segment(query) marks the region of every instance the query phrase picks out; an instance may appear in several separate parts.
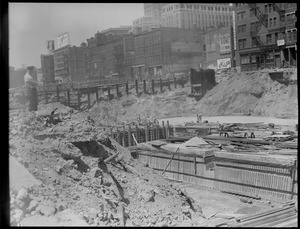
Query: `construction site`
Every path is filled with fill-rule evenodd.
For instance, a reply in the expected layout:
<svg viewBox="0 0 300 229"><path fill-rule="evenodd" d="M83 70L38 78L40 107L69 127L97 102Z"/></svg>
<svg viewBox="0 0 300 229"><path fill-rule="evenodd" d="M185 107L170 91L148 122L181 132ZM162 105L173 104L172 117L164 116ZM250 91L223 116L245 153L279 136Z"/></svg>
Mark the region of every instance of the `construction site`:
<svg viewBox="0 0 300 229"><path fill-rule="evenodd" d="M177 226L222 227L298 227L298 205L297 173L298 169L298 109L297 68L271 68L237 73L233 68L216 74L213 70L194 70L179 78L164 78L157 81L140 80L87 85L75 88L58 87L39 92L38 111L28 112L28 102L22 91L11 90L9 100L9 158L10 206L9 217L11 226Z"/></svg>

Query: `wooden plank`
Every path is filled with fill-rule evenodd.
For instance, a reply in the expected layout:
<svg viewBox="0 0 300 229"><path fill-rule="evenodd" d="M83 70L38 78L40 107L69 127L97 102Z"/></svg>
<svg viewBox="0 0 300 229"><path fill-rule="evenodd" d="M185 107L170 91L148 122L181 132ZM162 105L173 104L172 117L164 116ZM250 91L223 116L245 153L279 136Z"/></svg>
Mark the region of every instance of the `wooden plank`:
<svg viewBox="0 0 300 229"><path fill-rule="evenodd" d="M58 84L56 87L56 94L57 102L60 102L60 94L59 96L60 92Z"/></svg>
<svg viewBox="0 0 300 229"><path fill-rule="evenodd" d="M131 130L131 126L129 123L128 128L128 146L130 147L132 145L131 142L131 136L132 138L131 134L132 134Z"/></svg>
<svg viewBox="0 0 300 229"><path fill-rule="evenodd" d="M125 139L125 132L126 134L125 127L125 123L123 123L123 132L122 145L124 148L126 146Z"/></svg>
<svg viewBox="0 0 300 229"><path fill-rule="evenodd" d="M139 90L138 87L138 80L135 80L135 81L136 94L138 94Z"/></svg>
<svg viewBox="0 0 300 229"><path fill-rule="evenodd" d="M239 160L246 161L250 161L254 163L257 162L269 164L277 164L283 166L291 166L293 165L296 158L292 157L286 158L286 156L276 155L271 156L267 155L258 155L242 154L234 153L219 151L215 151L214 154L216 158L224 159Z"/></svg>
<svg viewBox="0 0 300 229"><path fill-rule="evenodd" d="M48 93L45 89L45 103L48 104Z"/></svg>

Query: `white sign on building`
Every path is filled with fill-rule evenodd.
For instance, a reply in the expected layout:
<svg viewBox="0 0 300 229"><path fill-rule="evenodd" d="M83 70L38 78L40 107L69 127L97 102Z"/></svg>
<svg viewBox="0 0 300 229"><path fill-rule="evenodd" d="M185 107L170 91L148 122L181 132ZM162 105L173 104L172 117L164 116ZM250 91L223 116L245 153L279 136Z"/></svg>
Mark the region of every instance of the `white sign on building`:
<svg viewBox="0 0 300 229"><path fill-rule="evenodd" d="M229 58L225 58L223 59L218 59L217 62L217 67L218 69L222 69L231 68L231 59Z"/></svg>
<svg viewBox="0 0 300 229"><path fill-rule="evenodd" d="M223 34L225 35L220 35L219 40L220 38L220 54L230 53L231 51L230 38L230 34Z"/></svg>
<svg viewBox="0 0 300 229"><path fill-rule="evenodd" d="M283 39L279 40L277 40L277 44L278 46L282 46L285 45L285 40Z"/></svg>
<svg viewBox="0 0 300 229"><path fill-rule="evenodd" d="M58 37L58 48L60 48L70 44L69 39L69 33L65 33L59 36Z"/></svg>

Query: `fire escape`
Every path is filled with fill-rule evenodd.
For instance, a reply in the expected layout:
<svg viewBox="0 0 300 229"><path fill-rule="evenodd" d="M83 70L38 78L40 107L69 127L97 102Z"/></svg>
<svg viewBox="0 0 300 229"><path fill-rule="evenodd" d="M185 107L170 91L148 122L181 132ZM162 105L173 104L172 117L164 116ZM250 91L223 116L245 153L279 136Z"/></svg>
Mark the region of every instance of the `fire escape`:
<svg viewBox="0 0 300 229"><path fill-rule="evenodd" d="M257 45L260 49L262 53L262 55L263 55L267 56L266 55L271 52L267 50L266 46L260 39L258 35L257 35L262 26L264 26L266 29L268 26L268 16L267 14L263 14L260 10L259 7L257 7L255 3L248 3L250 9L255 9L256 12L255 15L258 19L258 20L255 24L255 26L251 27L250 34L250 36L256 40L256 43Z"/></svg>
<svg viewBox="0 0 300 229"><path fill-rule="evenodd" d="M281 9L276 3L272 3L274 10L278 12L276 13L278 13L280 17L280 21L284 22L282 21L284 21L285 11L286 10Z"/></svg>

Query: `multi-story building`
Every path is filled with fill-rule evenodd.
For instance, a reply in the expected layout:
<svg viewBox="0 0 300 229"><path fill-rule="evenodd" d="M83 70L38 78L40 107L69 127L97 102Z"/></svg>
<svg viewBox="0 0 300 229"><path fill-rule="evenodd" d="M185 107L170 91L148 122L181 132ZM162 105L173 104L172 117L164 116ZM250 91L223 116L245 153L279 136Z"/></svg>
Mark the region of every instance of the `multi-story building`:
<svg viewBox="0 0 300 229"><path fill-rule="evenodd" d="M42 54L41 57L41 62L42 76L42 80L43 84L51 83L55 82L54 64L54 55L52 54L48 54L46 55Z"/></svg>
<svg viewBox="0 0 300 229"><path fill-rule="evenodd" d="M161 19L163 27L173 27L191 29L205 29L210 27L214 27L230 25L232 22L232 6L228 3L205 4L203 3L172 3L170 4L165 4L162 8L162 12Z"/></svg>
<svg viewBox="0 0 300 229"><path fill-rule="evenodd" d="M136 19L133 22L132 31L135 35L136 34L151 30L153 28L160 27L154 23L154 21L153 17L151 17L143 16L143 17Z"/></svg>
<svg viewBox="0 0 300 229"><path fill-rule="evenodd" d="M196 68L201 64L203 64L203 33L199 30L194 30L175 28L159 28L135 36L135 64L131 66L133 72L135 76L146 75L158 75L182 71L188 70L191 68Z"/></svg>
<svg viewBox="0 0 300 229"><path fill-rule="evenodd" d="M163 6L169 4L167 3L144 3L144 16L148 17L152 17L153 19L153 23L158 26L160 26L161 25L162 9Z"/></svg>
<svg viewBox="0 0 300 229"><path fill-rule="evenodd" d="M84 47L79 47L67 45L58 49L53 50L54 60L54 66L55 78L60 79L64 82L72 81L72 82L76 81L80 81L84 79L84 72L83 51Z"/></svg>
<svg viewBox="0 0 300 229"><path fill-rule="evenodd" d="M110 76L117 76L121 77L128 74L126 67L124 55L132 55L132 50L134 46L127 41L131 41L126 39L126 50L125 47L125 38L131 38L132 43L133 35L128 33L131 27L129 26L123 26L119 28L113 28L102 31L96 33L94 37L87 39L87 43L83 50L83 54L85 70L85 75L87 79L95 79L104 78Z"/></svg>
<svg viewBox="0 0 300 229"><path fill-rule="evenodd" d="M235 20L236 38L237 50L236 54L237 66L240 66L241 70L255 70L259 68L274 67L281 67L286 62L290 65L296 65L297 61L296 49L297 33L295 26L296 19L295 14L297 7L297 3L237 3L235 6Z"/></svg>
<svg viewBox="0 0 300 229"><path fill-rule="evenodd" d="M205 33L205 57L204 64L203 68L220 69L224 69L234 67L234 48L233 41L234 43L233 32L233 26L223 26L225 27L213 28L207 29Z"/></svg>

